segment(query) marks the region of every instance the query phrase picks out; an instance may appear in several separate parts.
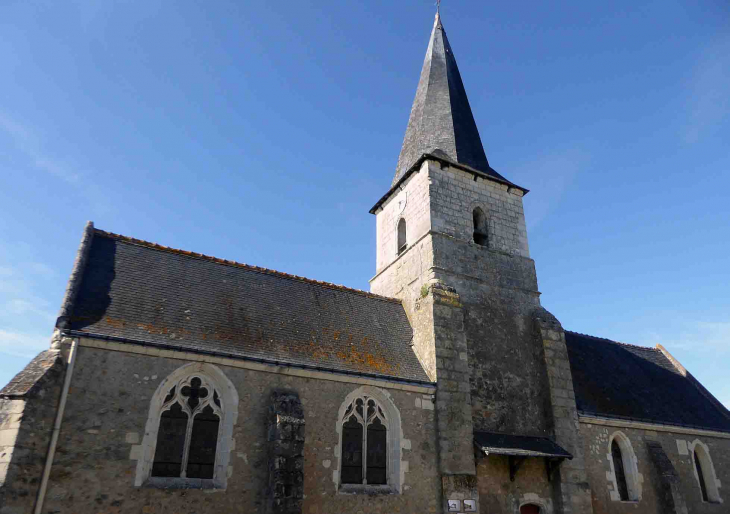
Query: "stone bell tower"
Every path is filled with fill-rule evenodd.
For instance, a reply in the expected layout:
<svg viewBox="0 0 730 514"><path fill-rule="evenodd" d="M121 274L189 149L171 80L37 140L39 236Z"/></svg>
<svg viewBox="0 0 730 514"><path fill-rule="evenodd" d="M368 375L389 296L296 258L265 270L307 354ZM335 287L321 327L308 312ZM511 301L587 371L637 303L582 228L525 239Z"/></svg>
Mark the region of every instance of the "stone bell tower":
<svg viewBox="0 0 730 514"><path fill-rule="evenodd" d="M437 387L436 413L439 433L439 459L443 481L444 512L448 511L449 498L489 503L489 512L515 512L506 493L494 498L483 492L489 482L504 483L499 459L475 460L474 434L480 432L555 438L557 424L551 391L552 385L538 318L552 318L540 305L534 261L530 258L522 199L528 191L506 179L489 165L457 65L439 15L437 14L391 189L371 209L377 220L377 272L371 280L372 292L402 299L414 332L414 350ZM526 470L521 479L541 482L538 489L556 505L562 504L560 486L549 485L542 466L531 478ZM461 502L459 512L470 510Z"/></svg>

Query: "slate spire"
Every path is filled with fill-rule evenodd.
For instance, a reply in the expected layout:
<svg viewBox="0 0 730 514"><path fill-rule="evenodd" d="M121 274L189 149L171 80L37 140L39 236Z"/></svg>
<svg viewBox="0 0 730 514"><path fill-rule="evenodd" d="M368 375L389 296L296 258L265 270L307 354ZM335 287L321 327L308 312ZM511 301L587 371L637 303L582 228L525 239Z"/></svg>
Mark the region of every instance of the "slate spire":
<svg viewBox="0 0 730 514"><path fill-rule="evenodd" d="M468 100L453 52L449 43L441 21L440 14L437 13L410 116L393 183L394 185L424 153L432 153L436 150L440 150L448 156L449 160L464 164L490 175L502 178L498 173L490 168Z"/></svg>

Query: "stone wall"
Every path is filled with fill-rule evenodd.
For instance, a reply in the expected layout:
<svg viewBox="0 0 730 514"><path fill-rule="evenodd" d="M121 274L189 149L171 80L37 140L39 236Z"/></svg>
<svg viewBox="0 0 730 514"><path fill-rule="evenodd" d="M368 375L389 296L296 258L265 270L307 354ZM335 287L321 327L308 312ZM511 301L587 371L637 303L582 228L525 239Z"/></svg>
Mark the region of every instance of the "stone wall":
<svg viewBox="0 0 730 514"><path fill-rule="evenodd" d="M232 445L226 490L168 490L134 486L138 458L142 455L142 444L151 399L161 381L168 375L190 361L160 356L154 356L88 347L82 338L51 476L44 512L76 514L95 513L141 513L266 512L269 486L268 465L269 455L268 432L271 395L274 391L295 391L300 399L307 427L304 445L304 497L301 511L308 514L352 512L438 512L441 500L436 451L436 421L430 394L388 388L388 382L383 382L382 389L398 408L402 419L401 456L402 494L338 494L333 475L338 468L338 412L344 399L360 384L287 375L286 368L271 367L272 373L223 365L226 360L209 357L235 386L240 398ZM116 345L138 351L147 349L130 345Z"/></svg>
<svg viewBox="0 0 730 514"><path fill-rule="evenodd" d="M569 452L574 457L562 463L553 481L555 503L560 512L564 514L592 514L591 486L586 469L586 459L578 423L578 417L572 377L563 328L555 317L542 308L535 313L535 324L544 349L545 365L549 386L549 400L551 408L552 431L555 442Z"/></svg>
<svg viewBox="0 0 730 514"><path fill-rule="evenodd" d="M714 437L701 432L663 427L632 428L630 423L620 422L612 426L609 420L593 420L581 417L580 430L585 449L587 473L592 487L593 514L655 513L670 514L719 514L728 512L728 493L724 484L730 484L730 434L725 437ZM641 496L638 501L621 501L617 497L613 480L613 471L609 456L609 440L615 432L620 432L627 437L635 455ZM723 503L703 503L690 448L697 441L706 445L720 486L718 490ZM657 444L661 447L671 466L660 464L652 450ZM677 482L674 494L668 477L672 467L675 471Z"/></svg>
<svg viewBox="0 0 730 514"><path fill-rule="evenodd" d="M454 167L441 168L437 163L429 162L431 225L431 229L462 241L469 241L473 239L473 210L479 206L487 216L489 230L488 247L508 254L529 257L528 241L522 200L523 194L521 190L483 178L477 178L472 174Z"/></svg>
<svg viewBox="0 0 730 514"><path fill-rule="evenodd" d="M64 370L62 359L52 355L48 360L49 366L39 377L32 377L34 384L24 394L13 397L0 398L0 514L24 514L32 511L40 484L63 382Z"/></svg>
<svg viewBox="0 0 730 514"><path fill-rule="evenodd" d="M532 503L542 508L541 514L556 514L561 511L555 509L553 498L552 484L547 480L547 474L544 459L540 458L530 458L525 460L517 472L514 482L510 480L508 457L504 456L488 456L480 455L477 459L478 488L482 513L488 514L500 513L511 514L519 512L519 507L527 503Z"/></svg>

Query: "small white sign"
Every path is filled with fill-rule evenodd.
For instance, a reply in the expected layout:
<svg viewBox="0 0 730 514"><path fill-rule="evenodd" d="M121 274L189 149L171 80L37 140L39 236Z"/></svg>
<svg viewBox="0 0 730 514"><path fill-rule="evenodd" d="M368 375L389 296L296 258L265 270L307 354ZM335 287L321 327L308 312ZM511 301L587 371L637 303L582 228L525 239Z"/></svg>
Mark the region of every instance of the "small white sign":
<svg viewBox="0 0 730 514"><path fill-rule="evenodd" d="M461 510L461 500L448 500L448 512L460 512Z"/></svg>
<svg viewBox="0 0 730 514"><path fill-rule="evenodd" d="M467 512L477 512L477 504L476 500L464 500L464 511Z"/></svg>

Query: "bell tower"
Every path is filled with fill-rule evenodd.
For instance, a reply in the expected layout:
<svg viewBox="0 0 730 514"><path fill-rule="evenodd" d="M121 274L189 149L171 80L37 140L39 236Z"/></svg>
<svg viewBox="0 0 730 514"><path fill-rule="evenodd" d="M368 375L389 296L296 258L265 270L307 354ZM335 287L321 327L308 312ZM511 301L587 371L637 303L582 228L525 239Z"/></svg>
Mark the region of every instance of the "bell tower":
<svg viewBox="0 0 730 514"><path fill-rule="evenodd" d="M371 292L401 299L414 331L413 348L432 380L437 382L436 412L439 436L439 459L443 481L444 512L449 512L448 499L486 504L489 512L512 512L510 494L478 494L505 482L499 458L475 460L475 434L481 433L555 438L562 421L557 419L550 367L546 365L545 344L538 318L552 318L540 305L534 261L530 258L523 206L526 189L511 182L489 165L459 71L439 14L437 13L391 189L369 211L376 216L377 234L376 274L371 280ZM563 503L561 487L548 483L542 464L540 477L520 476L540 494L554 497L555 504ZM565 414L565 427L578 420L573 400L573 412ZM515 495L526 487L515 482Z"/></svg>

